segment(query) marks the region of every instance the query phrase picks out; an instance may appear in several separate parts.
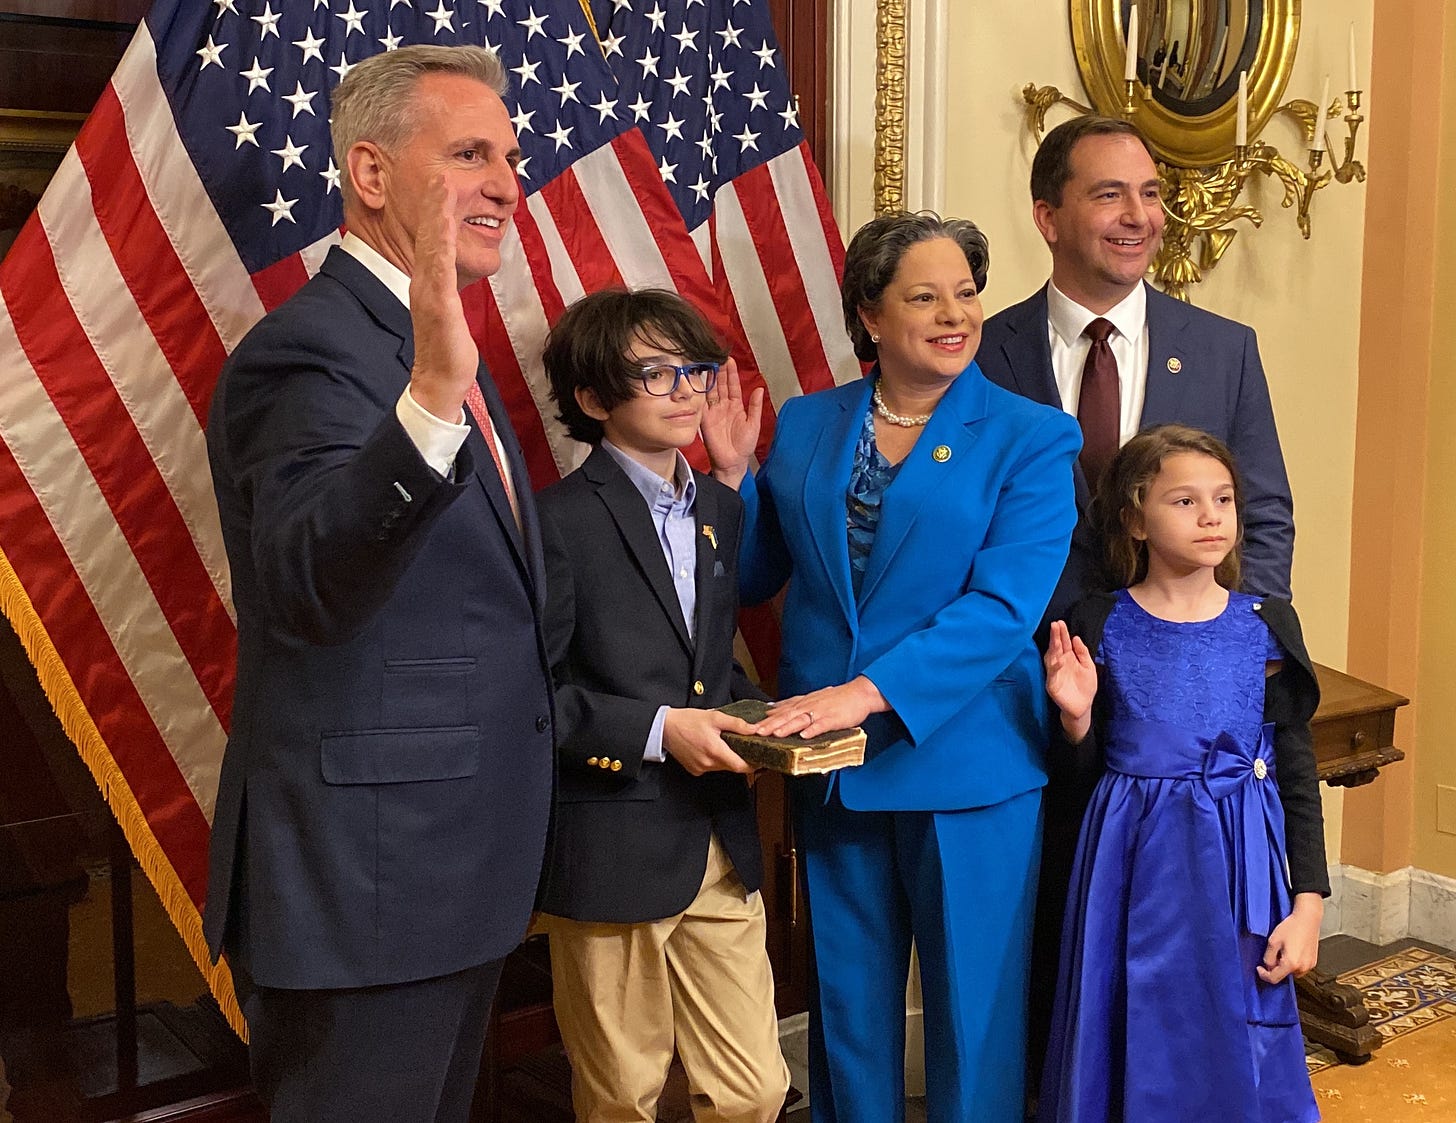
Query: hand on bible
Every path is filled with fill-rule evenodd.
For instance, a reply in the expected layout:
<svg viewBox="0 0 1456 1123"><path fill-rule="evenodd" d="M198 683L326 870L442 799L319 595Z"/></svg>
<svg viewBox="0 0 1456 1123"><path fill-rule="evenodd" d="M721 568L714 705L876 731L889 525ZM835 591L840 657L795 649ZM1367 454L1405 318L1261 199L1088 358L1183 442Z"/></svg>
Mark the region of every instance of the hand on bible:
<svg viewBox="0 0 1456 1123"><path fill-rule="evenodd" d="M888 710L891 706L872 681L863 674L847 683L784 699L774 703L768 717L755 728L756 733L771 737L786 737L796 734L806 738L816 736L832 730L848 729L860 726L869 714Z"/></svg>
<svg viewBox="0 0 1456 1123"><path fill-rule="evenodd" d="M753 769L726 745L721 736L723 730L744 734L752 733L753 727L743 720L713 709L673 708L666 712L663 729L663 748L691 774L696 776L713 771L750 773Z"/></svg>

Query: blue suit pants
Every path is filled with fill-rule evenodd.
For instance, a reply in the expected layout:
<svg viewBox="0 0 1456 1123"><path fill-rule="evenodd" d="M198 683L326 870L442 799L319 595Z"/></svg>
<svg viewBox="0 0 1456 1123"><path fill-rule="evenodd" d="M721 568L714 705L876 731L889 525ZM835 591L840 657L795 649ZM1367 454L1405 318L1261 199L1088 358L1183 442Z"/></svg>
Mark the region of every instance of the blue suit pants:
<svg viewBox="0 0 1456 1123"><path fill-rule="evenodd" d="M813 1123L900 1123L904 1117L905 994L912 939L919 953L923 996L929 1123L1021 1123L1024 1109L1025 1016L1029 953L1040 843L1040 789L988 807L954 811L855 811L844 808L835 790L825 802L821 786L810 783L799 788L795 804L798 842L803 858L811 920L810 1106Z"/></svg>

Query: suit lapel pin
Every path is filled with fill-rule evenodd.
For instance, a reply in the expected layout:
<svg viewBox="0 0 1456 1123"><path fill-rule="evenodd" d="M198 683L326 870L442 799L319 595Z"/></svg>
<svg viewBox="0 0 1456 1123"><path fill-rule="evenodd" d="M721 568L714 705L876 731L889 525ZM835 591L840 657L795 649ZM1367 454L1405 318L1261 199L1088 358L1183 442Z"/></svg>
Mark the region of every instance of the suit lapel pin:
<svg viewBox="0 0 1456 1123"><path fill-rule="evenodd" d="M949 446L943 444L935 447L931 454L934 461L938 463L943 463L947 461L951 458L952 452Z"/></svg>
<svg viewBox="0 0 1456 1123"><path fill-rule="evenodd" d="M1166 365L1166 369L1173 374L1177 374L1181 372L1183 364L1177 356L1168 358Z"/></svg>
<svg viewBox="0 0 1456 1123"><path fill-rule="evenodd" d="M708 539L714 551L718 548L718 544L715 529L712 525L704 524L701 529L702 535Z"/></svg>

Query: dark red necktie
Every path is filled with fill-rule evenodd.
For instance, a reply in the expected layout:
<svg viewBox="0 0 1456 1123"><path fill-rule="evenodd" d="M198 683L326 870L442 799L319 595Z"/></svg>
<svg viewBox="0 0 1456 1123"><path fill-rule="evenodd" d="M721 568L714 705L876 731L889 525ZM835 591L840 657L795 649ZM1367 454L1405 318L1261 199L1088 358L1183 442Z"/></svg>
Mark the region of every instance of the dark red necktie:
<svg viewBox="0 0 1456 1123"><path fill-rule="evenodd" d="M1119 447L1120 429L1120 383L1116 358L1107 341L1114 327L1108 320L1098 317L1087 326L1085 333L1092 341L1083 369L1077 416L1083 435L1083 448L1079 458L1089 487L1095 492L1100 479Z"/></svg>

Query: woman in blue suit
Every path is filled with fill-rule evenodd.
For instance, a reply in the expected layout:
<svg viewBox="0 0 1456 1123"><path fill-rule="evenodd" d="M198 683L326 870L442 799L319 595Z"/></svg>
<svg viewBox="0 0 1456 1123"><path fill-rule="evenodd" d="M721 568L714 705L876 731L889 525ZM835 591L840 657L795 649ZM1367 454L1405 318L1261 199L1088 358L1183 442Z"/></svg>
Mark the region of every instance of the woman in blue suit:
<svg viewBox="0 0 1456 1123"><path fill-rule="evenodd" d="M768 457L756 476L745 471L757 437L761 389L745 405L734 373L709 408L703 431L718 477L739 488L747 505L740 579L745 603L763 601L787 584L779 687L786 696L760 730L776 736L863 725L870 738L864 766L795 784L795 807L812 919L811 1109L815 1123L886 1123L903 1119L904 999L912 937L922 963L929 1120L984 1123L1020 1121L1023 1112L1024 1010L1048 718L1040 661L1031 638L1064 564L1076 515L1072 471L1081 436L1072 417L991 385L972 361L979 341L988 255L986 240L970 221L901 213L876 218L856 233L847 252L842 292L845 321L859 358L876 364L864 380L785 402Z"/></svg>

